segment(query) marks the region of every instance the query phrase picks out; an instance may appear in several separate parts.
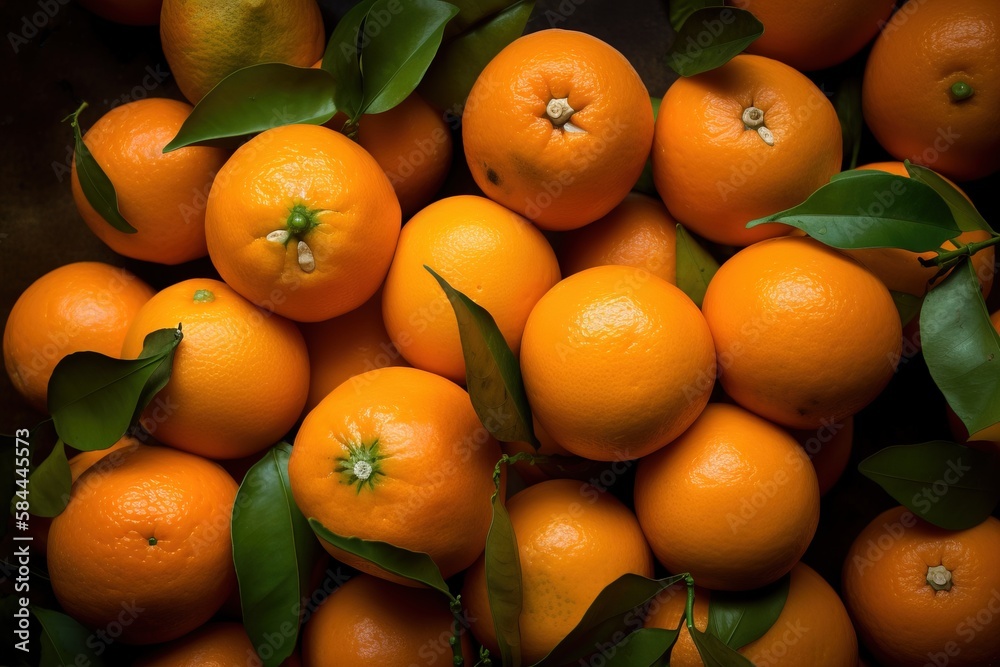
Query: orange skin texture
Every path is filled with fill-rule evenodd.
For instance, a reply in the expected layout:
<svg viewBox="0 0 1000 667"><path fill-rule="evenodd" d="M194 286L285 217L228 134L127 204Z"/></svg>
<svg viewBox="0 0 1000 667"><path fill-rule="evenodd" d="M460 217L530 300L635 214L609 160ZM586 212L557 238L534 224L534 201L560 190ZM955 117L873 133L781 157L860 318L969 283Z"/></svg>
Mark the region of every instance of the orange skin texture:
<svg viewBox="0 0 1000 667"><path fill-rule="evenodd" d="M125 25L146 26L159 24L161 7L163 0L80 0L80 4L101 17Z"/></svg>
<svg viewBox="0 0 1000 667"><path fill-rule="evenodd" d="M140 354L145 336L155 330L182 326L183 339L175 350L170 381L145 410L140 424L161 442L212 459L242 458L274 444L290 429L300 415L307 396L309 384L309 362L305 342L293 322L258 309L221 282L209 279L191 279L163 289L144 306L128 331L122 349L122 358L135 358ZM214 301L195 302L195 293L204 289L214 294Z"/></svg>
<svg viewBox="0 0 1000 667"><path fill-rule="evenodd" d="M373 665L398 665L425 664L432 656L449 665L453 654L447 639L452 636L453 617L449 611L447 599L436 591L406 587L360 573L341 586L321 604L305 626L302 641L302 662L305 667L320 667L331 664L332 657L338 667L365 667ZM461 638L465 665L474 665L474 654L467 631Z"/></svg>
<svg viewBox="0 0 1000 667"><path fill-rule="evenodd" d="M582 482L566 479L545 481L527 488L508 499L507 506L517 543L522 579L523 605L520 618L522 664L533 664L543 657L574 628L602 589L627 572L651 578L653 571L652 556L633 513L612 495ZM495 656L499 653L487 595L484 557L480 557L466 573L462 596L469 617L478 620L471 628L473 633Z"/></svg>
<svg viewBox="0 0 1000 667"><path fill-rule="evenodd" d="M230 154L226 149L202 146L190 146L164 154L162 148L172 140L192 110L191 106L183 102L161 98L149 98L114 107L98 120L84 135L85 144L115 187L120 212L138 232L126 233L115 229L92 207L82 191L74 160L71 170L71 188L78 211L91 231L114 251L127 257L170 265L186 262L206 255L205 229L205 204L214 179Z"/></svg>
<svg viewBox="0 0 1000 667"><path fill-rule="evenodd" d="M67 509L53 520L49 535L48 566L54 592L65 612L89 628L101 628L118 619L127 604L143 609L128 624L122 623L121 641L128 644L148 644L172 640L202 625L218 610L236 584L232 560L230 518L238 484L218 465L196 456L168 448L143 446L107 456L82 474L75 482Z"/></svg>
<svg viewBox="0 0 1000 667"><path fill-rule="evenodd" d="M127 270L98 262L78 262L59 267L37 279L17 298L4 326L3 341L4 364L13 386L34 410L47 414L47 388L52 372L59 361L71 353L90 350L114 357L118 356L125 333L141 308L155 294L151 287Z"/></svg>
<svg viewBox="0 0 1000 667"><path fill-rule="evenodd" d="M817 475L821 495L825 495L838 481L847 467L852 449L854 425L854 417L850 416L840 421L825 423L816 429L796 430L789 430L790 434L799 442L811 460Z"/></svg>
<svg viewBox="0 0 1000 667"><path fill-rule="evenodd" d="M847 612L836 592L820 575L803 563L799 563L792 569L788 595L784 606L773 626L758 639L739 649L739 653L756 665L779 667L858 667L858 644L856 635ZM686 590L675 586L659 597L671 596L654 608L645 626L672 630L677 628L685 612ZM670 667L702 667L703 663L685 624L670 654ZM710 591L697 588L693 612L695 628L705 633L708 624Z"/></svg>
<svg viewBox="0 0 1000 667"><path fill-rule="evenodd" d="M242 667L250 664L251 656L256 656L255 649L242 624L233 622L210 622L186 636L177 639L164 646L156 648L135 663L137 667Z"/></svg>
<svg viewBox="0 0 1000 667"><path fill-rule="evenodd" d="M542 229L563 230L578 228L605 215L620 203L638 179L647 160L652 139L653 113L649 95L637 72L617 50L597 38L580 32L550 29L524 35L505 47L484 69L471 90L463 114L463 141L467 162L477 185L491 198L529 218ZM566 98L574 112L569 121L583 132L572 131L553 125L545 111L550 100Z"/></svg>
<svg viewBox="0 0 1000 667"><path fill-rule="evenodd" d="M359 307L373 295L384 280L399 236L400 208L392 187L376 161L362 148L340 133L314 125L287 125L263 132L239 148L221 171L210 194L206 216L206 234L210 258L224 280L250 301L299 322L325 321ZM271 232L286 229L294 206L307 208L315 225L284 244L266 239ZM306 242L314 257L315 269L308 273L299 266L297 240Z"/></svg>
<svg viewBox="0 0 1000 667"><path fill-rule="evenodd" d="M589 268L611 264L629 266L646 270L672 284L676 284L676 222L662 203L656 199L633 192L604 217L579 229L560 234L556 242L558 255L563 275L568 276Z"/></svg>
<svg viewBox="0 0 1000 667"><path fill-rule="evenodd" d="M807 237L785 237L758 243L741 251L724 263L708 286L702 309L713 336L722 369L719 382L737 403L769 419L792 428L811 429L847 418L871 402L891 380L903 346L900 319L889 292L877 277L849 257Z"/></svg>
<svg viewBox="0 0 1000 667"><path fill-rule="evenodd" d="M602 265L563 279L538 302L528 319L522 340L520 364L527 396L538 421L559 445L578 456L603 461L639 458L667 444L692 423L707 403L715 379L715 358L711 335L700 311L688 297L676 287L638 268Z"/></svg>
<svg viewBox="0 0 1000 667"><path fill-rule="evenodd" d="M925 664L931 655L944 652L951 667L988 667L1000 664L1000 635L974 618L984 610L995 610L1000 603L1000 570L996 566L996 556L1000 551L1000 520L990 517L976 527L961 531L950 531L931 526L901 506L880 513L856 538L844 563L843 578L843 596L862 641L885 667L906 667ZM927 568L941 565L951 571L952 589L936 591L926 582Z"/></svg>
<svg viewBox="0 0 1000 667"><path fill-rule="evenodd" d="M341 384L307 415L297 434L289 463L289 476L294 499L306 517L314 517L335 534L385 542L431 555L446 578L468 567L483 550L492 514L490 498L495 488L491 477L501 450L481 424L464 389L434 374L412 368L388 367L357 376L358 382ZM377 442L380 457L367 484L354 480L348 445L370 447ZM323 541L324 548L337 559L370 574L401 581L369 562L342 552Z"/></svg>
<svg viewBox="0 0 1000 667"><path fill-rule="evenodd" d="M489 311L515 356L520 348L523 329L533 306L560 278L559 266L554 252L542 233L521 216L486 198L470 195L461 195L437 201L419 212L404 227L384 287L382 308L386 329L396 346L410 364L464 384L466 368L456 316L442 288L424 266L432 268L452 286Z"/></svg>
<svg viewBox="0 0 1000 667"><path fill-rule="evenodd" d="M688 572L704 587L726 590L749 590L771 583L789 571L805 552L815 532L819 516L819 489L815 472L804 451L785 430L737 406L712 403L679 439L640 461L634 491L636 513L657 559L671 572Z"/></svg>
<svg viewBox="0 0 1000 667"><path fill-rule="evenodd" d="M716 243L743 246L788 232L788 226L773 223L745 229L748 221L779 212L800 203L840 170L842 155L841 128L835 110L822 91L800 72L778 61L760 56L740 55L715 70L676 80L664 94L657 119L652 149L653 175L656 188L671 214L688 229ZM774 135L774 146L768 146L756 131L748 129L741 118L745 109L753 105L764 112L764 124Z"/></svg>
<svg viewBox="0 0 1000 667"><path fill-rule="evenodd" d="M1000 130L996 110L1000 105L1000 5L990 0L926 0L903 8L894 15L876 41L867 61L863 82L862 102L865 121L881 145L899 160L906 158L960 181L982 178L1000 169ZM956 100L949 89L959 81L973 87L972 97Z"/></svg>

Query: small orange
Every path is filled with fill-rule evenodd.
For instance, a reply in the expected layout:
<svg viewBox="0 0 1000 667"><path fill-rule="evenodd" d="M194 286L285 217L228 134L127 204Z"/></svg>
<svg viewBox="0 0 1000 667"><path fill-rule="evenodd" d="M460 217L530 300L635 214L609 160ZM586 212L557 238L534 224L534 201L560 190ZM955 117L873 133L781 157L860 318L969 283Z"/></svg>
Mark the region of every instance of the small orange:
<svg viewBox="0 0 1000 667"><path fill-rule="evenodd" d="M390 183L375 160L365 150L339 132L313 125L286 125L262 132L239 148L218 175L209 197L206 218L206 233L210 258L224 280L238 292L258 305L300 322L327 320L359 307L375 293L387 273L400 230L400 208Z"/></svg>
<svg viewBox="0 0 1000 667"><path fill-rule="evenodd" d="M838 421L825 422L815 429L789 430L789 432L799 443L811 460L817 475L821 495L825 495L838 481L847 467L852 449L854 417L850 416Z"/></svg>
<svg viewBox="0 0 1000 667"><path fill-rule="evenodd" d="M99 262L79 262L65 265L53 270L34 281L18 298L11 310L4 327L3 340L4 364L13 386L36 411L47 412L47 390L50 377L58 362L71 353L88 350L115 357L119 355L125 334L139 310L154 294L153 289L129 271Z"/></svg>
<svg viewBox="0 0 1000 667"><path fill-rule="evenodd" d="M161 7L163 0L80 0L80 4L101 17L114 22L126 25L145 26L155 25L159 23Z"/></svg>
<svg viewBox="0 0 1000 667"><path fill-rule="evenodd" d="M714 242L740 246L788 232L787 225L769 224L746 229L746 222L798 205L840 170L842 155L842 135L836 112L821 90L802 74L781 62L760 56L739 55L721 67L694 76L678 78L665 93L657 119L653 143L653 172L657 189L670 212L684 227Z"/></svg>
<svg viewBox="0 0 1000 667"><path fill-rule="evenodd" d="M928 664L955 667L983 667L1000 664L1000 635L992 625L1000 612L1000 568L996 568L996 556L1000 551L1000 521L990 516L976 527L960 531L949 531L930 525L901 506L880 513L855 539L844 565L843 576L844 599L864 643L885 667L905 667Z"/></svg>
<svg viewBox="0 0 1000 667"><path fill-rule="evenodd" d="M621 53L597 38L581 32L550 29L524 35L505 47L485 68L470 91L463 115L463 139L466 158L476 183L490 198L526 216L543 229L564 230L580 227L607 214L624 198L638 179L649 155L653 124L652 106L646 89L637 72Z"/></svg>
<svg viewBox="0 0 1000 667"><path fill-rule="evenodd" d="M651 578L653 571L652 556L634 514L611 494L585 483L566 479L545 481L527 488L510 498L507 507L516 539L521 571L523 603L520 619L521 656L523 664L533 664L542 658L577 625L601 590L624 574L632 573ZM469 617L477 620L471 627L473 634L495 655L498 651L486 584L484 555L466 573L462 595Z"/></svg>
<svg viewBox="0 0 1000 667"><path fill-rule="evenodd" d="M191 279L163 289L141 309L128 331L122 349L122 358L137 358L146 335L158 329L182 327L183 338L175 351L169 383L148 406L139 422L145 430L165 444L210 458L241 458L275 443L292 427L302 410L309 389L309 362L305 343L294 323L255 307L218 280Z"/></svg>
<svg viewBox="0 0 1000 667"><path fill-rule="evenodd" d="M713 589L746 590L768 585L788 572L806 551L818 524L820 495L815 472L802 448L788 433L773 424L735 405L711 403L689 429L671 444L640 461L634 488L635 509L641 526L659 561L672 573L689 572L700 585Z"/></svg>
<svg viewBox="0 0 1000 667"><path fill-rule="evenodd" d="M250 667L261 664L253 645L242 625L234 622L210 622L191 633L162 646L152 649L135 663L136 667Z"/></svg>

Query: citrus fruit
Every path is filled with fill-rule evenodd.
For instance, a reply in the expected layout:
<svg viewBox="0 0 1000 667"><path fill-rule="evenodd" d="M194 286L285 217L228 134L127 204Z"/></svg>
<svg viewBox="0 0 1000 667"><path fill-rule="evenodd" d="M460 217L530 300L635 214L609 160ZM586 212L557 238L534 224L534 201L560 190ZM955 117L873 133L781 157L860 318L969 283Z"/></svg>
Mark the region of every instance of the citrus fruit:
<svg viewBox="0 0 1000 667"><path fill-rule="evenodd" d="M785 237L760 242L740 251L722 265L708 285L702 308L714 339L720 367L720 382L728 394L741 405L773 421L796 429L817 428L825 422L837 422L859 411L881 392L893 375L902 347L900 318L888 290L872 273L850 258L808 237Z"/></svg>
<svg viewBox="0 0 1000 667"><path fill-rule="evenodd" d="M36 411L47 412L47 387L53 370L61 359L74 352L89 350L117 358L126 332L139 310L154 294L153 289L129 271L99 262L79 262L64 265L45 274L33 282L18 298L11 310L4 327L3 340L4 364L13 386Z"/></svg>
<svg viewBox="0 0 1000 667"><path fill-rule="evenodd" d="M672 443L640 461L634 487L635 508L643 531L659 561L672 573L689 572L700 585L713 589L734 590L754 589L771 583L789 571L804 553L815 532L819 516L819 489L815 472L806 454L794 439L781 428L735 405L709 404L689 429Z"/></svg>
<svg viewBox="0 0 1000 667"><path fill-rule="evenodd" d="M671 441L692 423L707 403L715 378L715 359L711 335L700 311L680 289L643 270L614 265L591 268L564 279L543 296L529 315L522 340L520 364L527 396L535 416L556 442L570 452L589 459L609 461L642 457Z"/></svg>
<svg viewBox="0 0 1000 667"><path fill-rule="evenodd" d="M498 445L481 424L464 389L440 376L413 368L389 367L359 375L357 387L348 382L331 391L306 417L297 434L289 463L289 480L296 503L306 516L315 518L334 534L384 542L429 554L447 578L469 566L483 549L491 518L490 497L494 490L493 469L500 456ZM399 580L372 563L342 552L323 540L323 545L332 556L369 574Z"/></svg>
<svg viewBox="0 0 1000 667"><path fill-rule="evenodd" d="M373 158L356 143L335 131L312 125L287 125L262 132L239 148L221 170L210 194L206 216L206 233L210 258L224 280L243 296L258 305L298 321L322 321L358 308L374 294L386 275L400 231L400 208L389 181Z"/></svg>
<svg viewBox="0 0 1000 667"><path fill-rule="evenodd" d="M789 227L778 224L767 224L748 229L744 226L752 219L770 215L799 204L840 170L842 155L842 135L836 111L819 88L792 67L763 56L739 55L721 67L694 76L678 78L665 93L657 119L653 143L653 168L656 187L671 214L686 228L714 242L740 246L785 233Z"/></svg>
<svg viewBox="0 0 1000 667"><path fill-rule="evenodd" d="M146 26L155 25L159 23L162 0L80 0L80 4L97 15L108 20L125 25Z"/></svg>
<svg viewBox="0 0 1000 667"><path fill-rule="evenodd" d="M799 443L811 460L817 476L821 495L825 495L839 480L846 468L849 461L852 448L854 428L854 420L851 415L839 421L828 421L813 429L793 429L788 431Z"/></svg>
<svg viewBox="0 0 1000 667"><path fill-rule="evenodd" d="M653 124L652 104L641 78L628 61L610 45L590 35L573 31L549 29L522 36L504 48L484 69L471 90L463 113L462 132L466 159L476 183L487 196L534 221L542 229L566 230L580 227L609 213L626 195L639 178L649 154Z"/></svg>
<svg viewBox="0 0 1000 667"><path fill-rule="evenodd" d="M202 625L218 610L236 583L232 559L230 521L237 485L221 467L200 457L163 447L138 447L105 457L75 480L67 508L53 520L49 535L48 566L52 587L64 611L88 628L116 629L125 644L143 644L169 641Z"/></svg>
<svg viewBox="0 0 1000 667"><path fill-rule="evenodd" d="M934 664L954 667L1000 665L1000 635L990 626L1000 612L1000 570L996 566L996 554L1000 552L1000 521L992 517L967 530L949 531L930 525L901 506L880 513L855 539L844 564L843 581L844 600L864 643L885 667Z"/></svg>
<svg viewBox="0 0 1000 667"><path fill-rule="evenodd" d="M193 109L190 105L176 100L148 98L116 106L99 119L83 136L85 144L114 186L120 213L137 232L126 233L111 226L88 201L81 187L75 161L72 166L72 193L78 210L91 231L114 251L130 258L172 265L203 257L207 252L204 227L206 201L215 176L222 167L229 153L219 147L189 146L167 153L161 151L174 137Z"/></svg>
<svg viewBox="0 0 1000 667"><path fill-rule="evenodd" d="M996 122L995 110L1000 103L1000 5L989 0L923 0L905 3L883 29L868 58L863 80L862 103L865 121L880 144L899 160L906 158L957 180L970 180L988 175L1000 168L1000 127Z"/></svg>
<svg viewBox="0 0 1000 667"><path fill-rule="evenodd" d="M165 444L210 458L241 458L276 443L293 425L302 411L309 389L309 362L303 337L293 323L253 306L222 282L209 279L190 279L161 290L140 310L126 334L122 349L122 358L136 358L141 352L145 336L156 330L181 326L183 338L174 353L170 382L148 406L139 422L145 430Z"/></svg>
<svg viewBox="0 0 1000 667"><path fill-rule="evenodd" d="M520 616L521 657L524 664L533 664L542 658L577 625L600 591L624 574L632 573L651 578L653 570L652 556L634 515L614 496L588 484L572 480L549 480L527 488L508 499L507 505L520 559L523 604ZM480 557L466 574L462 595L469 617L479 620L470 627L475 635L494 655L498 650L486 586L484 557Z"/></svg>
<svg viewBox="0 0 1000 667"><path fill-rule="evenodd" d="M524 218L488 199L470 195L461 195L437 201L419 212L404 227L384 286L383 313L386 328L395 345L410 364L464 384L466 370L457 320L452 307L441 286L425 267L433 269L455 289L463 293L491 314L509 346L517 355L524 326L532 307L560 278L558 263L551 247L542 234Z"/></svg>
<svg viewBox="0 0 1000 667"><path fill-rule="evenodd" d="M252 643L242 625L234 622L209 622L191 633L150 651L135 663L136 667L250 667L260 662Z"/></svg>

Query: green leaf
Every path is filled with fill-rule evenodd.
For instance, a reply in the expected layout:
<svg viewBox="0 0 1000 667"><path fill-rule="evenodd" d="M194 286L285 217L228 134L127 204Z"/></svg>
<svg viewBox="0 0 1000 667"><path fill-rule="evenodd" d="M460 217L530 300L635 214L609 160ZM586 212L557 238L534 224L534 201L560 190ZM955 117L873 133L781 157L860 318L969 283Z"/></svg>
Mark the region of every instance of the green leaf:
<svg viewBox="0 0 1000 667"><path fill-rule="evenodd" d="M915 317L919 314L924 298L903 292L889 290L900 317L901 323L904 328Z"/></svg>
<svg viewBox="0 0 1000 667"><path fill-rule="evenodd" d="M117 230L126 233L137 233L136 229L124 218L119 209L116 191L111 181L85 144L79 124L79 115L89 105L84 101L78 109L64 120L69 120L74 133L75 145L74 160L81 189L86 199L101 217Z"/></svg>
<svg viewBox="0 0 1000 667"><path fill-rule="evenodd" d="M307 521L292 499L287 468L292 445L280 443L267 452L247 473L239 489L232 518L233 556L238 579L245 629L255 647L270 646L272 650L261 654L264 667L277 667L292 653L296 644L300 619L300 600L309 596L308 586L311 569L322 551ZM269 638L279 627L290 627L295 629L291 634L285 633L283 642L276 646Z"/></svg>
<svg viewBox="0 0 1000 667"><path fill-rule="evenodd" d="M724 0L669 0L669 20L671 25L675 31L679 31L688 18L696 11L701 9L715 7L720 7L724 6Z"/></svg>
<svg viewBox="0 0 1000 667"><path fill-rule="evenodd" d="M237 70L226 77L198 102L175 136L163 149L165 153L190 145L218 139L251 135L275 127L291 124L321 124L331 119L337 110L334 101L334 82L330 73L322 69L297 67L281 63L262 63Z"/></svg>
<svg viewBox="0 0 1000 667"><path fill-rule="evenodd" d="M61 667L65 665L88 665L92 667L103 667L104 662L94 648L93 633L69 616L59 612L32 605L30 611L39 622L42 630L41 637L41 656L40 667ZM106 644L101 643L96 645L106 649Z"/></svg>
<svg viewBox="0 0 1000 667"><path fill-rule="evenodd" d="M688 628L690 634L705 667L754 667L753 663L712 634L700 631L696 628Z"/></svg>
<svg viewBox="0 0 1000 667"><path fill-rule="evenodd" d="M65 508L69 501L72 483L72 477L63 441L57 440L52 451L46 459L34 469L30 477L30 510L33 515L45 517L54 517L60 514Z"/></svg>
<svg viewBox="0 0 1000 667"><path fill-rule="evenodd" d="M1000 501L1000 455L945 441L933 441L920 444L893 446L885 448L863 460L859 465L860 472L877 483L896 500L926 521L947 530L963 530L976 526L988 517Z"/></svg>
<svg viewBox="0 0 1000 667"><path fill-rule="evenodd" d="M736 592L720 591L712 591L709 605L708 632L716 636L732 649L739 649L760 638L774 625L785 604L789 590L790 576L786 575L776 582L757 590Z"/></svg>
<svg viewBox="0 0 1000 667"><path fill-rule="evenodd" d="M679 634L679 629L670 630L659 628L641 628L628 635L605 654L606 662L600 663L608 667L657 667L669 665L666 657L678 638Z"/></svg>
<svg viewBox="0 0 1000 667"><path fill-rule="evenodd" d="M678 31L668 53L668 65L681 76L690 77L720 67L740 53L763 33L764 25L748 11L736 8L714 6L694 10Z"/></svg>
<svg viewBox="0 0 1000 667"><path fill-rule="evenodd" d="M536 449L540 446L534 434L532 418L517 360L488 311L454 288L431 268L425 265L425 269L435 278L444 291L456 315L466 367L467 388L475 411L488 431L499 440L505 442L530 442Z"/></svg>
<svg viewBox="0 0 1000 667"><path fill-rule="evenodd" d="M455 599L444 580L438 567L427 553L412 551L386 543L353 537L344 537L331 532L314 518L308 518L309 523L313 530L321 539L342 550L371 562L391 573L426 585L444 594L451 600Z"/></svg>
<svg viewBox="0 0 1000 667"><path fill-rule="evenodd" d="M830 246L847 249L885 247L897 247L916 252L935 250L959 233L949 208L936 192L924 184L909 178L873 170L859 170L851 176L842 176L819 188L803 203L784 211L748 222L747 229L769 222L779 222L799 228L814 238Z"/></svg>
<svg viewBox="0 0 1000 667"><path fill-rule="evenodd" d="M503 665L510 667L521 667L521 647L519 622L522 605L521 573L517 543L509 515L500 496L499 474L494 474L496 489L491 497L492 518L485 545L485 571L490 608Z"/></svg>
<svg viewBox="0 0 1000 667"><path fill-rule="evenodd" d="M834 105L841 125L844 157L850 156L849 168L854 169L857 165L863 130L863 117L861 103L861 85L862 79L860 75L852 75L845 78L841 83L833 99Z"/></svg>
<svg viewBox="0 0 1000 667"><path fill-rule="evenodd" d="M946 279L926 294L920 316L920 331L923 354L931 376L951 407L968 429L971 439L1000 439L996 433L977 438L980 432L1000 422L1000 338L990 320L972 264L967 259L953 269Z"/></svg>
<svg viewBox="0 0 1000 667"><path fill-rule="evenodd" d="M149 384L162 386L167 382L160 365L171 366L174 351L183 337L179 326L175 329L163 329L150 333L144 340L143 351L136 360L118 359L94 352L79 352L68 355L56 365L48 385L48 408L60 438L68 444L80 450L95 450L109 448L126 432L133 418L142 411L155 394L146 389Z"/></svg>
<svg viewBox="0 0 1000 667"><path fill-rule="evenodd" d="M334 101L336 108L349 116L352 121L356 121L361 115L363 93L361 63L361 43L365 37L362 32L368 12L376 0L363 0L349 10L337 24L332 33L323 57L322 68L334 77Z"/></svg>
<svg viewBox="0 0 1000 667"><path fill-rule="evenodd" d="M914 165L908 159L904 163L910 178L919 181L930 187L942 197L950 209L959 228L963 231L985 230L992 231L991 227L970 201L957 188L931 169L918 165Z"/></svg>
<svg viewBox="0 0 1000 667"><path fill-rule="evenodd" d="M681 224L676 224L676 270L677 286L689 296L695 303L700 308L709 283L719 268L719 264L715 260L703 247L694 240Z"/></svg>

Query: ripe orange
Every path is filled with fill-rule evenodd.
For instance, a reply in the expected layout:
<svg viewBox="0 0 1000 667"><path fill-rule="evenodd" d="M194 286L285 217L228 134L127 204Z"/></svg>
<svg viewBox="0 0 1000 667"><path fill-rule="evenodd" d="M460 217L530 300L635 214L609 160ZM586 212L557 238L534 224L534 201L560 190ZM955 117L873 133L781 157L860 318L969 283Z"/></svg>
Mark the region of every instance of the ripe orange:
<svg viewBox="0 0 1000 667"><path fill-rule="evenodd" d="M385 542L430 555L447 578L469 566L483 549L492 514L490 499L494 489L492 473L500 454L497 443L482 426L465 391L448 380L418 369L390 367L358 375L358 384L346 383L333 390L304 420L298 432L289 462L289 477L295 501L307 517L314 517L335 534ZM336 558L367 573L398 581L395 577L368 562L342 552L324 541L323 546Z"/></svg>
<svg viewBox="0 0 1000 667"><path fill-rule="evenodd" d="M91 231L116 252L131 258L167 264L177 264L204 256L207 252L204 229L206 200L215 176L226 161L228 151L215 147L190 146L165 154L161 150L175 135L192 110L190 105L175 100L148 98L114 107L98 120L84 135L85 144L115 187L120 213L138 231L127 234L114 228L93 208L83 193L74 161L71 174L73 198L80 214Z"/></svg>
<svg viewBox="0 0 1000 667"><path fill-rule="evenodd" d="M646 88L632 65L614 48L589 34L551 29L524 35L504 48L483 70L469 94L462 120L465 156L476 183L490 198L526 216L543 229L564 230L578 228L603 216L619 204L639 178L649 154L653 124L652 106Z"/></svg>
<svg viewBox="0 0 1000 667"><path fill-rule="evenodd" d="M122 348L122 358L135 358L140 353L145 336L154 330L182 326L183 339L175 351L169 383L148 406L140 421L144 429L165 444L210 458L238 458L257 452L279 440L293 425L304 407L309 385L309 362L304 341L294 324L276 315L257 309L222 282L208 279L190 279L163 289L142 308L129 329Z"/></svg>
<svg viewBox="0 0 1000 667"><path fill-rule="evenodd" d="M996 109L1000 104L1000 5L990 0L914 0L903 5L883 29L868 58L863 81L862 100L865 120L880 144L900 160L906 158L959 180L970 180L988 175L1000 168L1000 126L996 121Z"/></svg>
<svg viewBox="0 0 1000 667"><path fill-rule="evenodd" d="M711 335L700 311L688 297L676 287L643 270L621 266L604 266L588 269L563 280L538 301L525 324L520 361L527 396L538 421L561 446L573 453L590 459L610 461L641 457L669 443L691 424L705 406L714 385L715 361Z"/></svg>
<svg viewBox="0 0 1000 667"><path fill-rule="evenodd" d="M754 589L773 582L792 569L804 553L816 530L819 516L819 490L815 472L800 445L786 431L735 405L710 404L688 430L671 444L640 461L634 488L635 510L645 534L658 559L671 573L690 572L698 584L712 589L735 590Z"/></svg>
<svg viewBox="0 0 1000 667"><path fill-rule="evenodd" d="M325 47L325 36L322 16L316 0L284 0L280 2L232 2L220 3L213 0L164 0L160 17L160 35L164 54L180 90L191 103L196 103L220 81L235 70L260 63L281 62L307 68L322 55Z"/></svg>
<svg viewBox="0 0 1000 667"><path fill-rule="evenodd" d="M672 284L676 284L676 223L662 203L656 199L637 193L630 193L619 205L604 217L579 229L566 232L559 236L555 243L563 275L568 276L589 268L610 264L630 266L648 271Z"/></svg>
<svg viewBox="0 0 1000 667"><path fill-rule="evenodd" d="M807 77L785 64L761 56L739 55L723 66L701 74L677 79L664 94L653 140L653 166L656 188L673 216L692 231L714 242L740 246L787 232L789 227L773 223L746 230L745 223L799 204L840 170L842 155L842 135L837 114L825 95Z"/></svg>
<svg viewBox="0 0 1000 667"><path fill-rule="evenodd" d="M532 307L560 279L559 268L554 252L543 235L525 219L494 202L478 196L464 195L444 199L430 205L413 217L404 228L384 286L383 311L386 328L396 347L410 364L464 384L466 370L456 315L437 280L423 267L431 267L452 286L489 311L511 349L517 354L525 324Z"/></svg>
<svg viewBox="0 0 1000 667"><path fill-rule="evenodd" d="M191 633L150 651L134 664L138 667L249 667L260 664L256 651L243 626L234 622L210 622Z"/></svg>
<svg viewBox="0 0 1000 667"><path fill-rule="evenodd" d="M80 0L80 4L105 19L126 25L144 26L155 25L159 23L162 0Z"/></svg>
<svg viewBox="0 0 1000 667"><path fill-rule="evenodd" d="M310 125L287 125L263 132L238 149L220 172L210 194L206 216L206 233L210 258L224 280L249 301L297 321L322 321L356 309L373 295L386 276L400 230L400 208L388 179L371 156L353 141L327 128Z"/></svg>
<svg viewBox="0 0 1000 667"><path fill-rule="evenodd" d="M789 432L799 443L811 460L817 475L821 495L825 495L839 480L846 468L850 458L853 440L853 417L849 416L839 421L825 422L815 429L789 430Z"/></svg>
<svg viewBox="0 0 1000 667"><path fill-rule="evenodd" d="M449 610L449 601L438 591L406 587L360 573L345 583L321 604L305 626L302 639L303 663L306 667L319 667L330 664L334 655L337 667L365 667L373 665L398 666L436 663L451 664L453 651L449 643L454 620ZM466 665L474 664L472 647L467 632L462 637L462 647Z"/></svg>
<svg viewBox="0 0 1000 667"><path fill-rule="evenodd" d="M808 237L787 237L768 240L746 248L725 262L709 284L702 308L712 333L721 369L720 380L727 393L741 405L769 419L793 428L817 428L825 422L838 422L860 410L879 394L892 377L901 352L902 339L900 320L892 299L882 282L854 260Z"/></svg>
<svg viewBox="0 0 1000 667"><path fill-rule="evenodd" d="M522 581L523 605L520 617L521 653L523 664L533 664L543 657L574 628L602 589L627 572L651 577L653 572L652 556L634 515L613 495L588 484L566 479L545 481L527 488L510 498L507 507L517 543ZM466 572L462 595L469 616L478 621L472 625L473 634L495 655L498 650L486 586L484 556Z"/></svg>
<svg viewBox="0 0 1000 667"><path fill-rule="evenodd" d="M105 457L76 479L67 509L53 520L49 536L48 565L52 587L64 611L87 627L104 629L129 645L169 641L202 625L218 610L235 585L235 571L232 564L230 518L237 485L221 467L200 457L163 447L138 447Z"/></svg>
<svg viewBox="0 0 1000 667"><path fill-rule="evenodd" d="M74 352L90 350L117 358L126 332L139 310L154 294L153 289L129 271L99 262L78 262L59 267L37 279L20 295L11 310L4 327L3 340L4 364L13 386L36 411L47 412L47 388L52 371L61 359Z"/></svg>
<svg viewBox="0 0 1000 667"><path fill-rule="evenodd" d="M932 526L900 506L879 514L856 538L845 561L843 573L844 599L864 643L886 667L932 664L954 667L1000 665L1000 635L992 624L1000 613L1000 568L996 568L996 556L1000 551L1000 520L990 517L976 527L961 531L949 531Z"/></svg>

